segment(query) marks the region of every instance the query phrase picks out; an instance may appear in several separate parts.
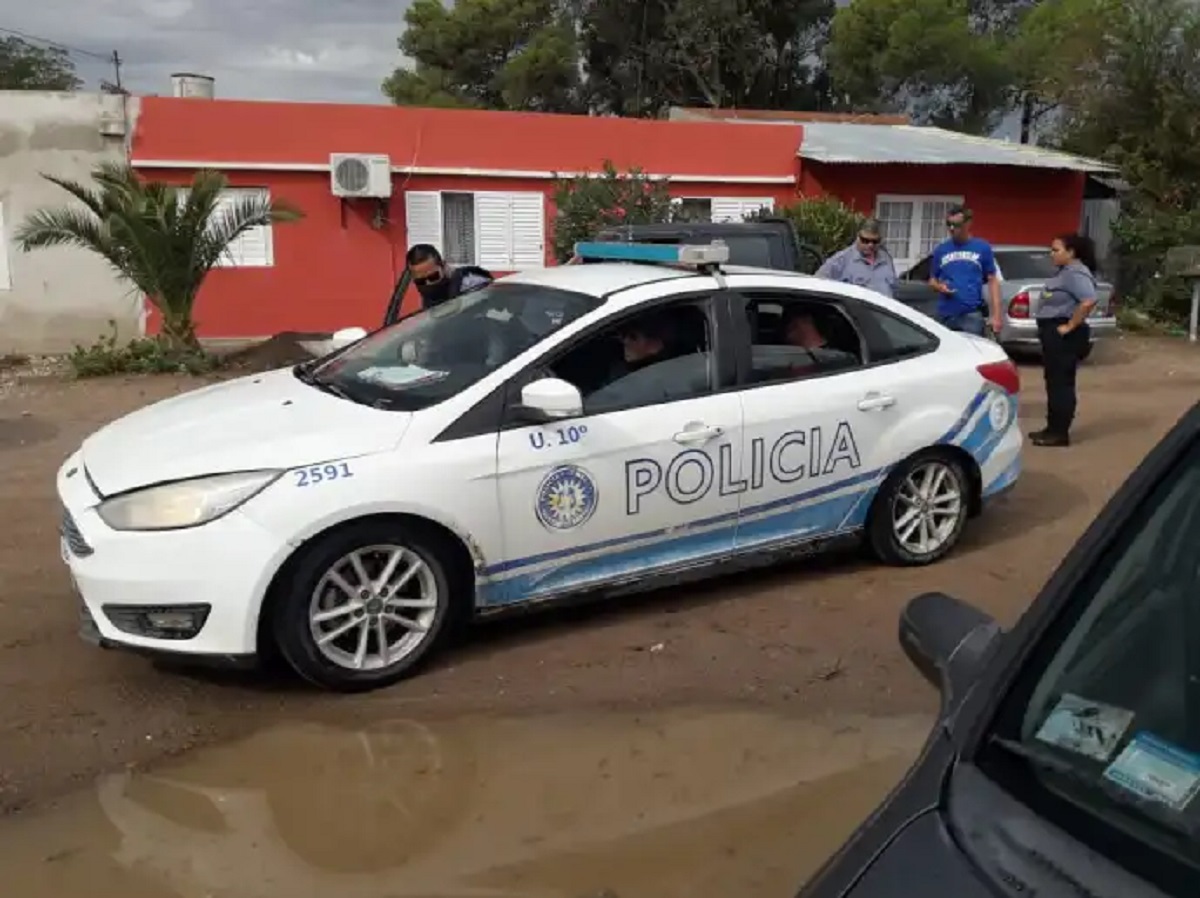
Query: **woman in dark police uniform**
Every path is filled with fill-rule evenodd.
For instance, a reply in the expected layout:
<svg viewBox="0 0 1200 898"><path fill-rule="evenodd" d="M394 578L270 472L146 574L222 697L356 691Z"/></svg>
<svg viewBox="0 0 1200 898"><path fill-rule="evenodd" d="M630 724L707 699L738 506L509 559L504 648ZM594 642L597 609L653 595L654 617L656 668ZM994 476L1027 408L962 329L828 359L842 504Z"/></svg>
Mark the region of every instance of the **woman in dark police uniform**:
<svg viewBox="0 0 1200 898"><path fill-rule="evenodd" d="M1096 303L1096 264L1094 244L1087 236L1068 234L1053 239L1050 250L1051 259L1058 267L1058 274L1046 281L1036 317L1041 348L1047 399L1047 420L1045 429L1030 434L1031 443L1038 446L1066 447L1070 444L1069 432L1076 413L1076 372L1091 337L1086 319Z"/></svg>

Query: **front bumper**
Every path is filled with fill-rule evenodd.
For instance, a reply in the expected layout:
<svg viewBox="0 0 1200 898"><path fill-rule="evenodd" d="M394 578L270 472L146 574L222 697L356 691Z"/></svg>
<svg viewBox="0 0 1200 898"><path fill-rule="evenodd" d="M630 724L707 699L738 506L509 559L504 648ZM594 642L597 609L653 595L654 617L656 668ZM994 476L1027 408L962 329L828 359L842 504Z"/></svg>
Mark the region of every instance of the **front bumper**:
<svg viewBox="0 0 1200 898"><path fill-rule="evenodd" d="M1001 345L1017 347L1025 349L1040 349L1036 319L1007 319L1000 335L999 341ZM1091 339L1093 342L1115 336L1118 330L1116 317L1097 317L1088 319Z"/></svg>
<svg viewBox="0 0 1200 898"><path fill-rule="evenodd" d="M59 470L58 490L63 509L60 549L81 605L81 636L97 645L194 656L243 657L256 654L258 617L271 575L289 554L290 546L237 511L199 528L145 533L115 531L106 526L94 509L99 501L76 454ZM195 635L183 632L172 635L146 635L147 612L176 617L190 609L204 609L202 624Z"/></svg>

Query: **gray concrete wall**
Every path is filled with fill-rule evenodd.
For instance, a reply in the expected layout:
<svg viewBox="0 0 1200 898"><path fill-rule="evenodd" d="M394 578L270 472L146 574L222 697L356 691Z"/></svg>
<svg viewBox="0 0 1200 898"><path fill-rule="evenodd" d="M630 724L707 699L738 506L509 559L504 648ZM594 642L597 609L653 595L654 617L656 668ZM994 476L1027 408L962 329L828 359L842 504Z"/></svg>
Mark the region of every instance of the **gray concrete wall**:
<svg viewBox="0 0 1200 898"><path fill-rule="evenodd" d="M23 91L0 91L0 266L0 353L44 354L70 350L77 343L89 344L110 331L109 321L115 321L122 340L137 335L142 323L140 298L130 285L118 279L104 261L88 251L71 248L44 249L24 254L13 243L12 234L28 214L40 208L62 206L73 202L68 194L40 176L44 173L87 183L92 168L101 161L123 161L137 111L137 99L102 94Z"/></svg>

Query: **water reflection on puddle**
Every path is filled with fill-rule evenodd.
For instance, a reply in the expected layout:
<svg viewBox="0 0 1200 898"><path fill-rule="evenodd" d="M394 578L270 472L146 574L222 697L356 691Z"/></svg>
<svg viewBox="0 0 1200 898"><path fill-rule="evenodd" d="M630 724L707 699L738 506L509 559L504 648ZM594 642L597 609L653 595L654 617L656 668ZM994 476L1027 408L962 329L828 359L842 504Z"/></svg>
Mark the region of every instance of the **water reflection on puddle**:
<svg viewBox="0 0 1200 898"><path fill-rule="evenodd" d="M266 730L246 741L202 752L150 773L104 776L95 788L45 812L0 820L0 863L6 894L27 898L340 898L594 898L728 898L733 895L789 896L894 785L926 737L929 720L848 718L816 723L752 713L696 711L653 715L567 715L427 723L398 719L355 731L308 723Z"/></svg>

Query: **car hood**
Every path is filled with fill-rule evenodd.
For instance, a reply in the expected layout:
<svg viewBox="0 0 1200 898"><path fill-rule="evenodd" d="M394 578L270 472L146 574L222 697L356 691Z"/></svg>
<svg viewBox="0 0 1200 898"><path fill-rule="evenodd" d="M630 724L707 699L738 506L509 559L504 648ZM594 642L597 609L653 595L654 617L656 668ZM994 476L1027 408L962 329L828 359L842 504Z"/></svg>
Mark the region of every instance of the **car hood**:
<svg viewBox="0 0 1200 898"><path fill-rule="evenodd" d="M83 463L97 491L106 496L157 483L231 471L277 468L281 469L388 450L398 443L413 415L406 412L382 411L333 396L300 382L288 368L217 384L149 405L112 422L86 439L82 447Z"/></svg>

